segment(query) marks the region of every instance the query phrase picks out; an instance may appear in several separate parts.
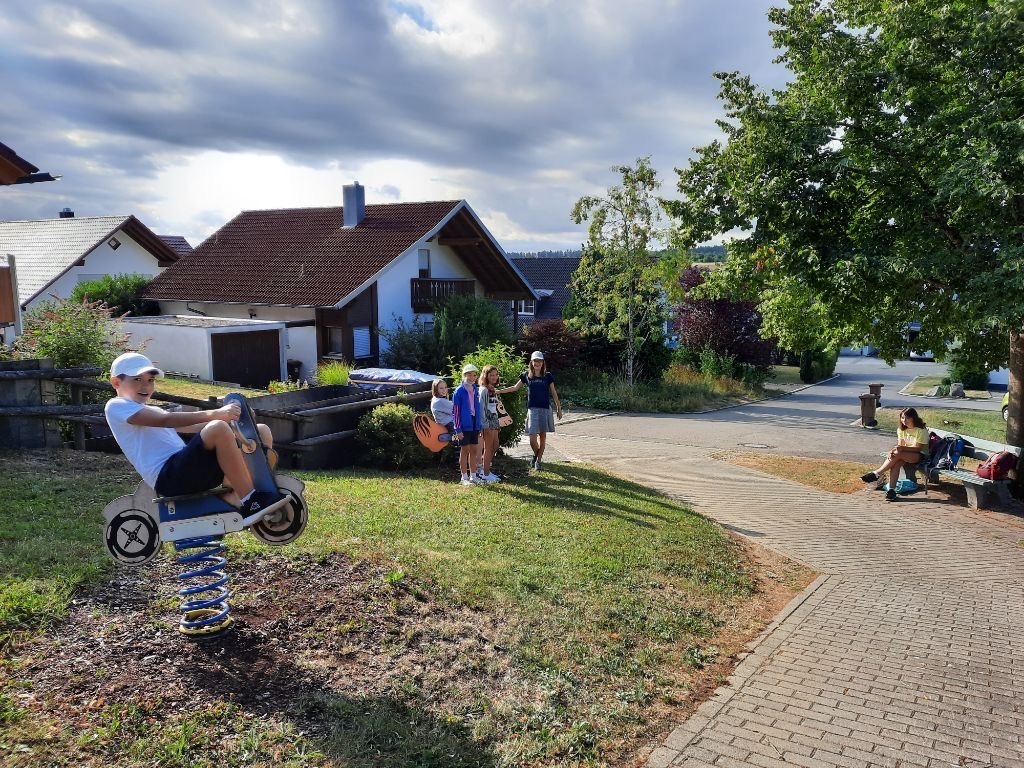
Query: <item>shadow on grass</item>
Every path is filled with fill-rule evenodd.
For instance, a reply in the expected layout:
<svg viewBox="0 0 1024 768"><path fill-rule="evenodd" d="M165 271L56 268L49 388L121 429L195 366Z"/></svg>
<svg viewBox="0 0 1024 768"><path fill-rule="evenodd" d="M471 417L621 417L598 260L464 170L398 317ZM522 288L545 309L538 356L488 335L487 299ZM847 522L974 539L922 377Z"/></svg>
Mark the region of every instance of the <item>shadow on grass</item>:
<svg viewBox="0 0 1024 768"><path fill-rule="evenodd" d="M283 648L241 628L223 637L197 643L189 664L182 665L180 673L187 683L219 694L250 712L290 720L303 733L309 745L349 768L398 767L493 768L496 758L486 746L474 741L469 730L457 721L429 712L424 702L413 696L362 694L333 690L321 676L281 659Z"/></svg>
<svg viewBox="0 0 1024 768"><path fill-rule="evenodd" d="M598 471L561 463L545 463L543 472L532 475L521 485L508 484L502 488L509 495L526 502L542 504L554 510L616 517L641 527L654 528L654 521L665 523L677 519L683 514L678 506L666 501L655 493L627 481L616 479ZM608 501L600 495L610 493L633 500L653 508L663 510L665 514L644 510L624 503Z"/></svg>

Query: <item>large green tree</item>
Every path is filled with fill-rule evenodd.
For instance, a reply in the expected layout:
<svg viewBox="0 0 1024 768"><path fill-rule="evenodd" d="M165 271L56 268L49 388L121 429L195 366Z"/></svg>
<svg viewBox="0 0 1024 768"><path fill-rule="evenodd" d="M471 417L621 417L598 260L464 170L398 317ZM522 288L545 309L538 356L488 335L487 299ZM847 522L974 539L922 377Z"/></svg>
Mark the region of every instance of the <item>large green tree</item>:
<svg viewBox="0 0 1024 768"><path fill-rule="evenodd" d="M958 354L973 367L988 369L1009 363L1011 400L1008 440L1020 446L1024 363L1024 4L1017 0L790 0L787 6L770 11L773 39L790 74L786 88L767 93L740 73L717 73L728 120L719 121L726 138L698 149L688 167L678 170L681 199L670 204L679 245L688 246L734 230L742 233L729 247L731 263L719 278L760 298L767 326L783 338L782 325L796 330L808 318L801 308L811 308L823 340L833 345L871 342L891 361L905 352L907 324L919 319L923 326L915 347L941 349L949 338L963 343Z"/></svg>
<svg viewBox="0 0 1024 768"><path fill-rule="evenodd" d="M576 224L588 221L588 241L571 284L572 300L565 313L568 326L587 336L601 336L612 342L624 342L627 381L632 384L637 373L637 357L644 345L661 336L665 310L660 287L657 253L651 247L664 237L658 225L661 221L661 208L656 194L660 184L648 157L639 158L634 166L619 166L613 169L621 176L621 184L610 186L605 196L584 196L577 201L571 215Z"/></svg>

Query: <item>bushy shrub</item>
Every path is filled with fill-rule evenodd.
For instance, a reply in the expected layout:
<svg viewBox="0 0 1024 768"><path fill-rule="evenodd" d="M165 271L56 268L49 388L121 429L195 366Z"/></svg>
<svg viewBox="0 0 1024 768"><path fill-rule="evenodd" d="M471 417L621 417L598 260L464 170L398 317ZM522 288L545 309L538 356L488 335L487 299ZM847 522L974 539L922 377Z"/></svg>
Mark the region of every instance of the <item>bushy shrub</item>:
<svg viewBox="0 0 1024 768"><path fill-rule="evenodd" d="M694 298L688 295L678 308L674 324L679 340L679 345L699 353L710 348L720 359L731 359L744 366L735 378L740 379L749 368L763 373L762 382L767 376L775 357L776 345L774 339L765 339L760 336L761 318L753 302L732 300L727 298L714 299ZM690 267L680 278L681 288L687 293L704 282L704 276L698 268ZM748 373L749 377L756 378L760 374Z"/></svg>
<svg viewBox="0 0 1024 768"><path fill-rule="evenodd" d="M951 382L959 382L963 384L965 389L976 390L988 390L988 372L976 370L958 357L954 352L949 356L948 376Z"/></svg>
<svg viewBox="0 0 1024 768"><path fill-rule="evenodd" d="M813 383L831 377L834 373L838 357L838 351L832 351L821 349L803 351L800 356L800 380L805 383Z"/></svg>
<svg viewBox="0 0 1024 768"><path fill-rule="evenodd" d="M273 380L268 383L267 389L268 393L273 394L300 390L309 388L309 381L281 381Z"/></svg>
<svg viewBox="0 0 1024 768"><path fill-rule="evenodd" d="M348 383L351 366L345 363L338 361L322 362L317 368L315 378L317 385L321 386L336 385L347 385Z"/></svg>
<svg viewBox="0 0 1024 768"><path fill-rule="evenodd" d="M435 313L433 328L429 328L417 317L409 325L401 318L395 319L395 328L378 330L387 343L387 349L382 352L381 359L383 365L391 368L416 370L438 375L450 366L451 360L460 360L477 348L499 342L507 344L511 341L510 333L499 307L490 300L473 296L455 296L446 301Z"/></svg>
<svg viewBox="0 0 1024 768"><path fill-rule="evenodd" d="M673 352L672 359L673 363L686 367L709 379L726 378L741 382L752 387L760 387L771 375L770 367L757 366L741 362L735 356L721 355L708 346L698 351L685 346L680 346Z"/></svg>
<svg viewBox="0 0 1024 768"><path fill-rule="evenodd" d="M404 469L428 466L432 463L433 454L420 443L413 430L414 411L409 405L402 403L384 403L362 416L357 425L356 439L362 448L363 463L385 469Z"/></svg>
<svg viewBox="0 0 1024 768"><path fill-rule="evenodd" d="M583 365L612 373L617 376L625 377L626 345L624 341L612 342L601 336L593 336L584 338L584 346L580 356L580 361ZM639 346L634 361L634 380L647 382L660 380L672 361L672 351L665 345L663 335L655 333L655 338L649 339Z"/></svg>
<svg viewBox="0 0 1024 768"><path fill-rule="evenodd" d="M141 294L153 279L149 276L138 274L119 274L117 275L105 275L97 279L79 283L72 292L69 300L76 303L81 303L86 300L103 302L111 311L113 316L120 316L126 313L137 316L159 314L159 303L142 299Z"/></svg>
<svg viewBox="0 0 1024 768"><path fill-rule="evenodd" d="M525 327L518 344L518 350L528 357L534 350L542 350L550 370L563 371L575 365L579 361L585 342L580 334L568 328L562 319L537 320Z"/></svg>
<svg viewBox="0 0 1024 768"><path fill-rule="evenodd" d="M111 318L111 310L98 301L81 302L59 300L40 304L23 317L23 334L16 340L15 353L18 358L49 358L55 367L97 367L107 372L115 357L129 349L127 337L122 333L120 324Z"/></svg>
<svg viewBox="0 0 1024 768"><path fill-rule="evenodd" d="M380 354L383 367L406 370L414 370L434 374L440 374L446 364L446 358L442 355L434 329L426 327L420 318L416 317L409 325L401 318L395 319L395 326L389 329L381 328L378 333L387 341L387 348Z"/></svg>
<svg viewBox="0 0 1024 768"><path fill-rule="evenodd" d="M439 353L443 360L460 360L475 350L497 343L509 344L511 340L510 331L498 306L491 300L474 296L454 296L446 301L435 314L434 327Z"/></svg>
<svg viewBox="0 0 1024 768"><path fill-rule="evenodd" d="M522 356L507 344L496 343L485 347L481 347L466 356L449 371L449 376L456 386L461 382L461 371L464 365L471 363L482 371L485 365L494 365L499 371L499 388L515 384L519 377L526 369L526 364ZM513 423L499 431L499 445L504 448L514 447L525 432L526 410L525 388L518 393L501 395L501 399Z"/></svg>

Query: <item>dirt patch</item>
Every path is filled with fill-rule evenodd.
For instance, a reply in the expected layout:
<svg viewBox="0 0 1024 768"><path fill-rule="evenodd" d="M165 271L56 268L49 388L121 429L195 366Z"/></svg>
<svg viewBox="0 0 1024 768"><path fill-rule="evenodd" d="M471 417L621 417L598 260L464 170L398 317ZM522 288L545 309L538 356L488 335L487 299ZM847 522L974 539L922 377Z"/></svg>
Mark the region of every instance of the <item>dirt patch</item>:
<svg viewBox="0 0 1024 768"><path fill-rule="evenodd" d="M867 464L819 458L810 458L739 452L718 451L712 454L712 458L752 469L833 493L851 493L864 490L865 484L859 477L870 469Z"/></svg>
<svg viewBox="0 0 1024 768"><path fill-rule="evenodd" d="M388 585L386 568L334 555L323 558L233 560L226 568L238 590L231 601L236 626L223 636L194 642L177 633L178 599L171 590L179 567L168 561L135 571L123 570L118 578L75 600L69 619L42 638L23 646L15 657L19 678L32 682L28 703L45 703L49 713L71 719L106 702L157 699L172 710L228 700L251 707L279 710L319 689L349 690L365 696L394 691L396 679L445 689L463 668L460 660L468 654L489 659L499 677L508 663L495 645L500 626L495 618L468 610L441 606L399 583Z"/></svg>

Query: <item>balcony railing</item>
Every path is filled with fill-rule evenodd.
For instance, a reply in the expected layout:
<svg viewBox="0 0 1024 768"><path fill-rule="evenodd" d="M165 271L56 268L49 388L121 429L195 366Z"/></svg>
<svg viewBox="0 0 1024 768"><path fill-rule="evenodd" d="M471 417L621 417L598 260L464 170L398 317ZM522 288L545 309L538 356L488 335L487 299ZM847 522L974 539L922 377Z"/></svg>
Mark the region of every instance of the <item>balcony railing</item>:
<svg viewBox="0 0 1024 768"><path fill-rule="evenodd" d="M456 295L475 295L475 281L470 279L448 279L412 278L411 283L411 302L413 311L419 313L427 313L434 312L436 307Z"/></svg>

